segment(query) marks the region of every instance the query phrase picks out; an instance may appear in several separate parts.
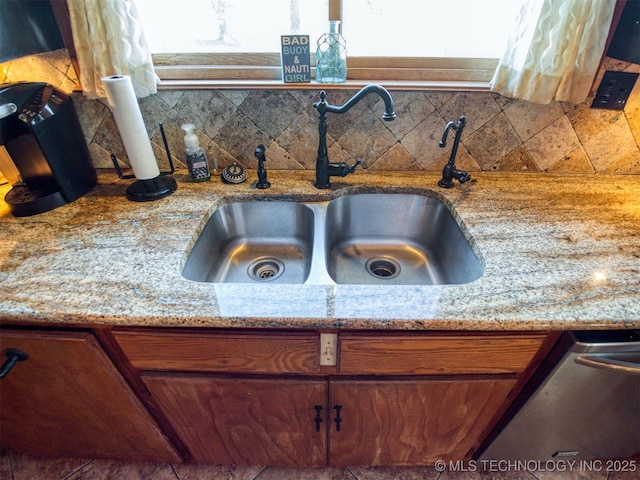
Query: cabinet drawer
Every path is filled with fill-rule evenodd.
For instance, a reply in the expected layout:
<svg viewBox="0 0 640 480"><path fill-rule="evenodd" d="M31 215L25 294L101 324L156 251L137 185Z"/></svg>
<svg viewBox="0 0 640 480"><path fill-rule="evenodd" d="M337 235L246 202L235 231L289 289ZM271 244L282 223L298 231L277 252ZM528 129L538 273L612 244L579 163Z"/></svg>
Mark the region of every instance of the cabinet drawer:
<svg viewBox="0 0 640 480"><path fill-rule="evenodd" d="M295 373L304 374L317 373L319 369L319 339L317 334L295 333L287 334L209 333L205 334L177 333L156 333L129 331L113 332L115 338L133 366L140 370L163 370L236 373Z"/></svg>
<svg viewBox="0 0 640 480"><path fill-rule="evenodd" d="M473 335L436 335L432 336L400 335L385 336L365 334L340 334L339 339L339 372L343 374L393 374L397 375L426 374L474 374L497 373L518 373L523 371L531 361L545 339L545 335L511 335L499 336Z"/></svg>

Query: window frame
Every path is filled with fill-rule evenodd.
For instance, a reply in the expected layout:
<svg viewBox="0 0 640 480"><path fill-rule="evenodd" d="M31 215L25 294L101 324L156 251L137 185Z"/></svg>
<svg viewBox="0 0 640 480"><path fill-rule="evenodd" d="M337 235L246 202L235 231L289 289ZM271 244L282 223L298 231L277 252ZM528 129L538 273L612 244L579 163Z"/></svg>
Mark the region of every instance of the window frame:
<svg viewBox="0 0 640 480"><path fill-rule="evenodd" d="M204 87L229 88L276 88L317 89L319 84L313 80L309 83L283 83L281 74L280 57L279 53L199 53L153 54L152 57L156 73L160 79L159 88L200 88ZM337 85L320 84L328 88L358 87L372 82L377 82L400 89L413 89L436 88L456 90L489 90L489 83L497 67L498 59L475 58L379 57L361 57L347 56L348 74L347 82ZM342 0L328 0L328 20L342 20ZM311 54L312 78L315 78L315 53Z"/></svg>
<svg viewBox="0 0 640 480"><path fill-rule="evenodd" d="M161 81L160 86L168 88L207 86L228 87L271 86L281 84L288 87L303 88L310 85L315 89L318 84L314 81L309 84L283 84L281 77L280 55L276 53L249 53L215 54L197 53L199 54L153 54L153 60L156 73ZM348 78L346 83L339 84L355 86L373 82L382 82L409 89L435 85L473 89L487 89L499 59L435 58L403 57L348 57ZM315 76L315 57L312 53L312 77Z"/></svg>
<svg viewBox="0 0 640 480"><path fill-rule="evenodd" d="M229 89L247 88L274 89L317 89L319 85L324 89L358 87L370 82L374 79L368 78L349 80L345 83L336 85L320 84L314 81L307 83L284 83L280 78L280 59L278 54L261 55L257 54L238 55L239 70L249 72L259 72L264 69L270 72L270 77L265 74L265 79L255 80L241 79L195 80L191 71L192 78L184 78L190 69L202 68L209 70L217 68L226 72L228 78L233 70L230 59L218 65L211 65L211 57L206 65L202 63L204 58L198 59L199 55L188 61L189 53L178 55L154 55L155 69L161 79L158 89L224 88ZM403 65L403 69L420 70L421 80L411 81L395 79L379 78L388 87L397 90L443 90L466 91L490 91L489 82L497 66L498 59L485 59L421 58L422 64L418 66L407 64ZM64 42L76 72L80 72L72 31L67 0L49 0ZM600 62L600 66L605 58L627 0L616 0L615 8L606 44ZM342 0L329 0L329 19L340 19L342 15ZM389 72L389 65L399 58L377 57L368 68L381 68ZM349 66L357 69L359 59L351 57ZM468 80L468 74L475 71L479 78L475 81ZM278 75L277 79L273 79L275 69ZM441 79L446 75L452 75L446 80ZM263 71L256 76L264 75Z"/></svg>
<svg viewBox="0 0 640 480"><path fill-rule="evenodd" d="M422 90L429 89L463 91L490 91L489 83L497 66L498 59L367 57L348 57L348 79L346 83L334 85L319 84L313 80L309 83L285 83L281 80L280 53L261 54L248 53L223 55L199 54L153 54L154 67L160 80L158 89L189 89L202 88L235 89L241 88L280 89L317 89L320 85L325 89L357 87L376 81L398 90ZM71 29L67 0L49 0L76 72L80 72ZM617 0L606 47L603 54L604 58L627 0ZM342 0L329 0L329 20L342 20ZM312 53L312 65L316 58Z"/></svg>

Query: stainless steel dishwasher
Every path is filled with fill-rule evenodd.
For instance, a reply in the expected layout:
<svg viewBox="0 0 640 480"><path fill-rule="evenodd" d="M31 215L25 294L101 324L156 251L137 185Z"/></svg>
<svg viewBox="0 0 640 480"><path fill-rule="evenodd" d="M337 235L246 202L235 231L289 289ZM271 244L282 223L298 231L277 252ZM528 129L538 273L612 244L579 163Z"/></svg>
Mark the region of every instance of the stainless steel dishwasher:
<svg viewBox="0 0 640 480"><path fill-rule="evenodd" d="M619 330L615 331L589 331L565 332L548 357L560 360L489 446L479 457L483 460L551 460L565 458L588 459L609 459L630 457L640 452L640 330Z"/></svg>

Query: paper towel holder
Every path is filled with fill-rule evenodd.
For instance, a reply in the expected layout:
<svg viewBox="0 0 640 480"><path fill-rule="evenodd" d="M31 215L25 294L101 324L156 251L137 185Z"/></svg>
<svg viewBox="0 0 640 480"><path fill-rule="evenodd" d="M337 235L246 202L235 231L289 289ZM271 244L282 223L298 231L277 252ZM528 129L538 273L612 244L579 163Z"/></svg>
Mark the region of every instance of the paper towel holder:
<svg viewBox="0 0 640 480"><path fill-rule="evenodd" d="M170 168L169 171L162 172L156 177L149 179L138 179L127 187L125 194L126 198L133 201L143 202L157 200L165 197L173 193L177 188L177 183L173 177L167 177L175 171L162 122L159 125ZM117 161L116 155L112 153L111 158L117 174L120 179L129 179L136 178L135 175L123 175L122 171Z"/></svg>

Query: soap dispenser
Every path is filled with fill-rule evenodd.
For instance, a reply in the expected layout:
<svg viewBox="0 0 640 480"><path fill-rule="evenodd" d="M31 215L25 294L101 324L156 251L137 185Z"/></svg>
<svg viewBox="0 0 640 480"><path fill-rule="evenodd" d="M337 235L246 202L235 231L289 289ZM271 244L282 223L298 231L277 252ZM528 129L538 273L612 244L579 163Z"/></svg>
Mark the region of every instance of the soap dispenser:
<svg viewBox="0 0 640 480"><path fill-rule="evenodd" d="M209 180L211 176L209 167L204 149L200 146L198 136L194 133L195 127L193 124L185 124L181 127L185 132L184 140L185 146L185 155L188 168L191 176L194 182L200 182Z"/></svg>

